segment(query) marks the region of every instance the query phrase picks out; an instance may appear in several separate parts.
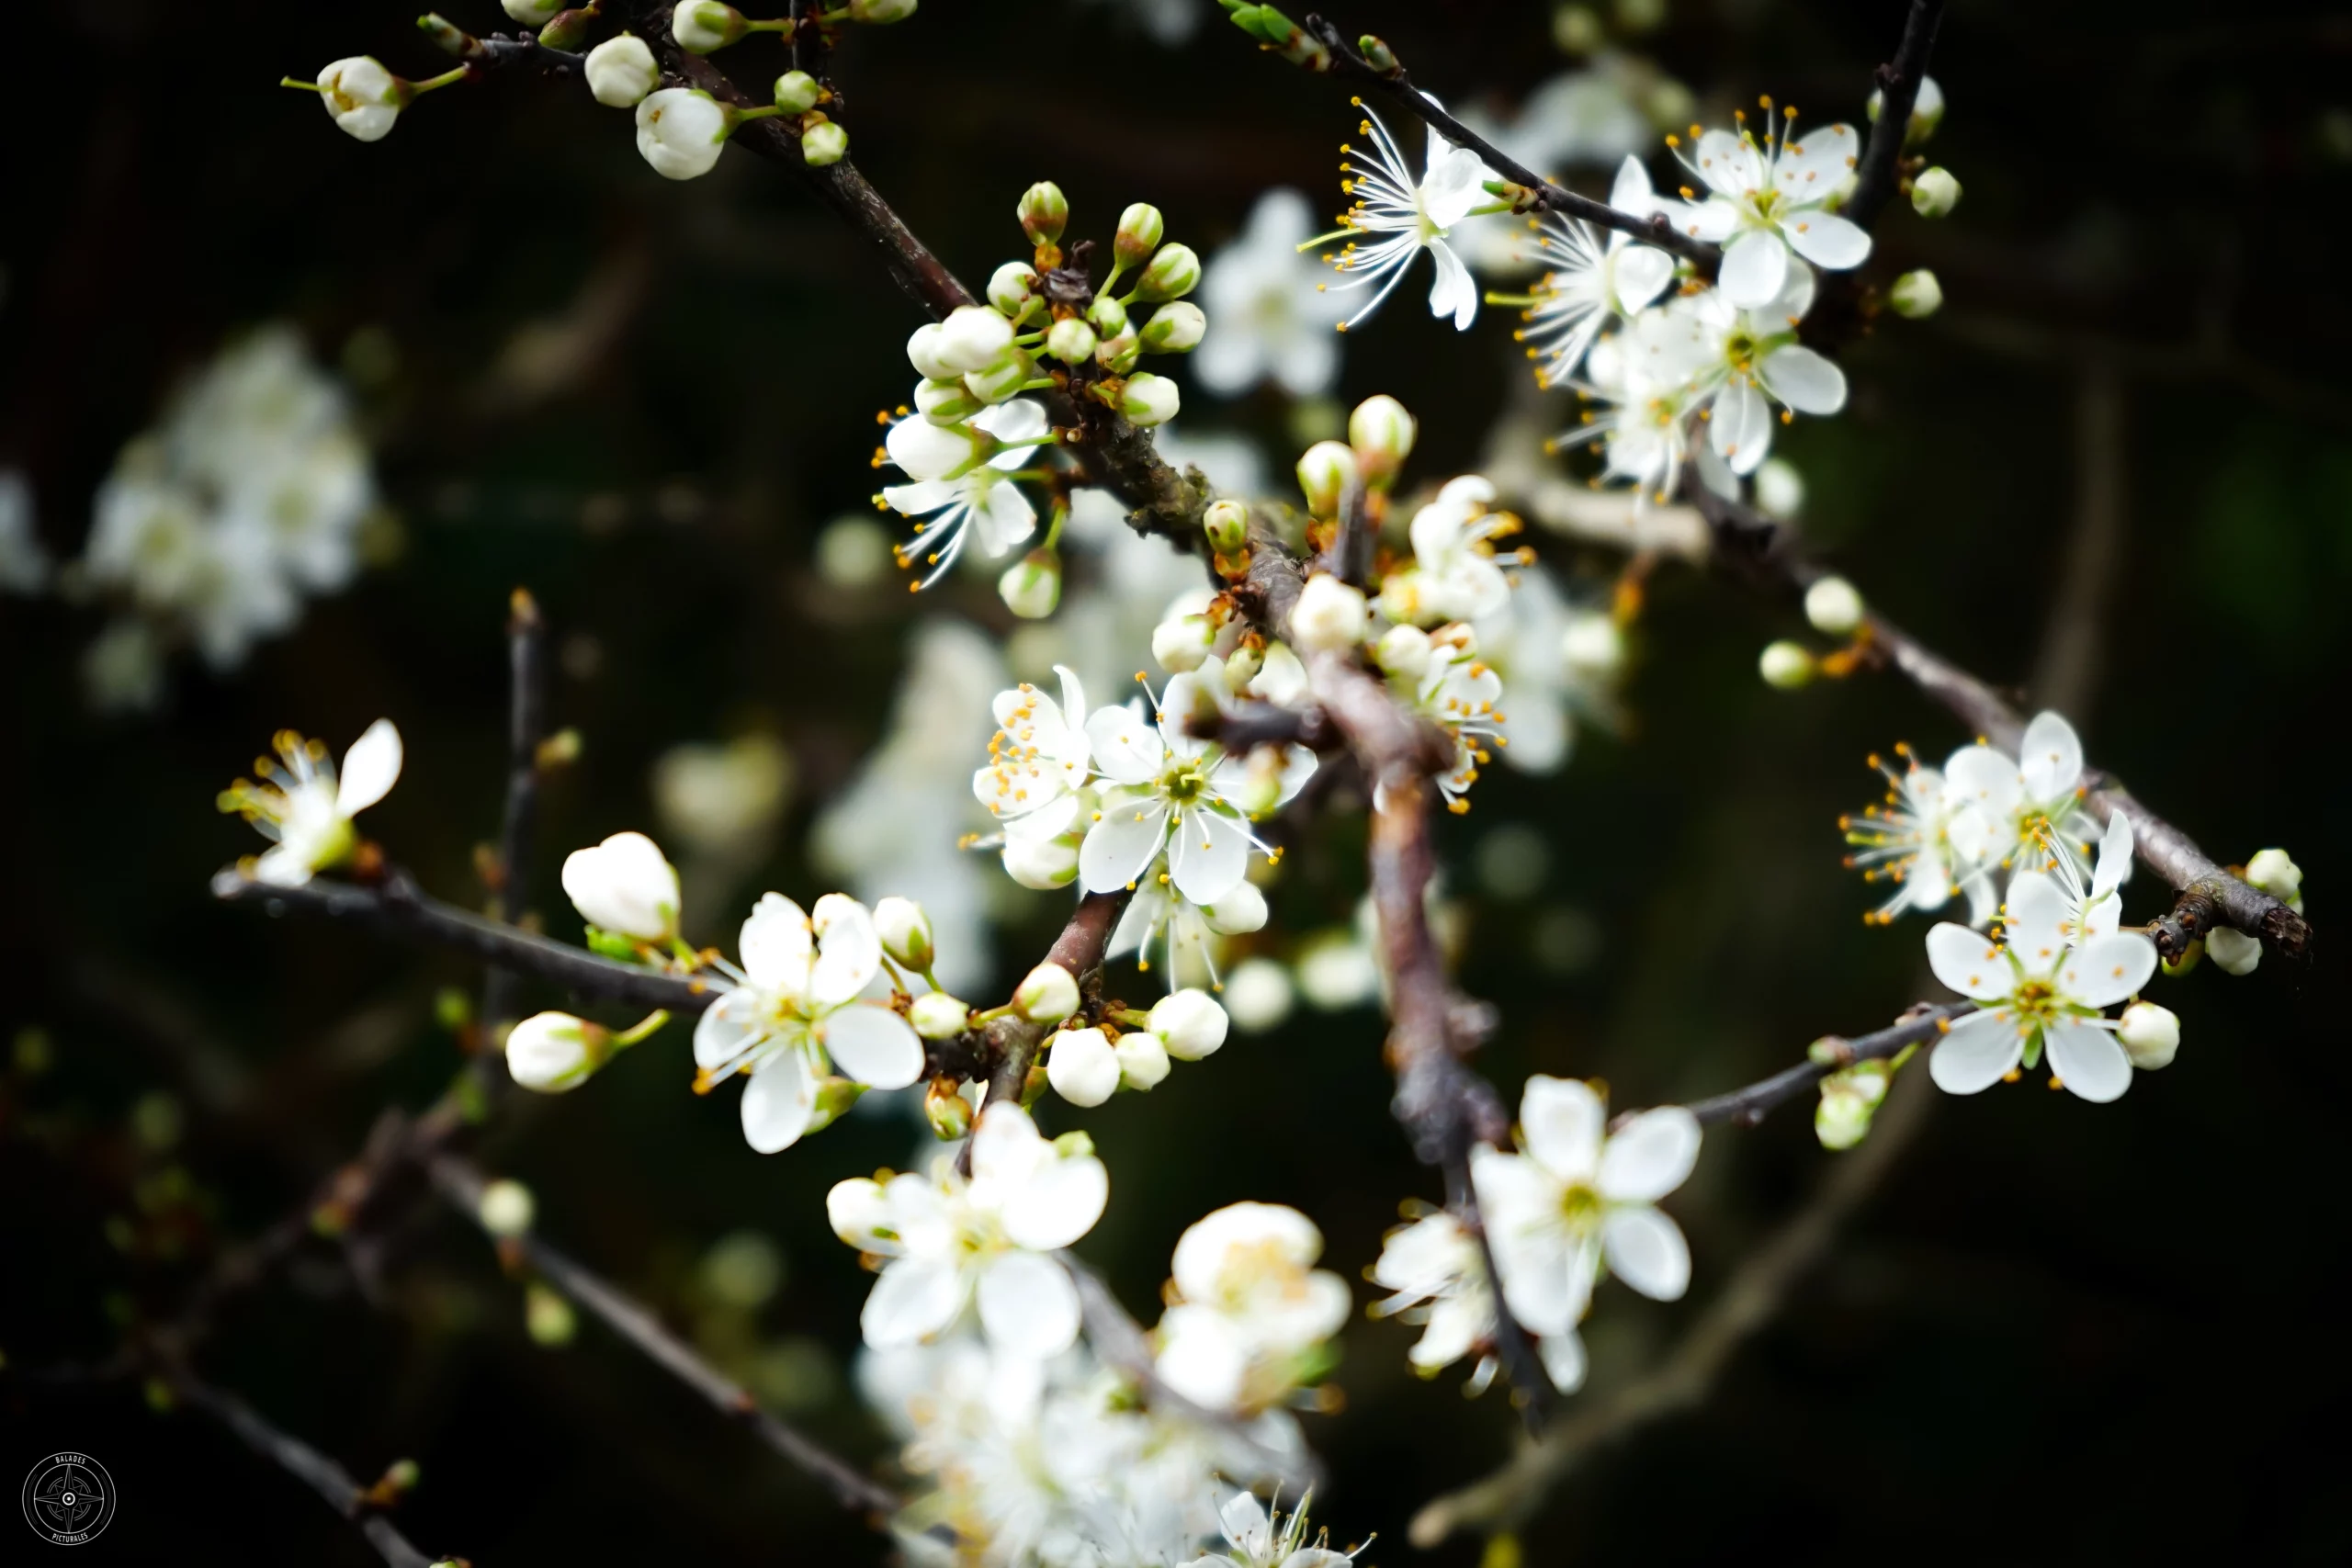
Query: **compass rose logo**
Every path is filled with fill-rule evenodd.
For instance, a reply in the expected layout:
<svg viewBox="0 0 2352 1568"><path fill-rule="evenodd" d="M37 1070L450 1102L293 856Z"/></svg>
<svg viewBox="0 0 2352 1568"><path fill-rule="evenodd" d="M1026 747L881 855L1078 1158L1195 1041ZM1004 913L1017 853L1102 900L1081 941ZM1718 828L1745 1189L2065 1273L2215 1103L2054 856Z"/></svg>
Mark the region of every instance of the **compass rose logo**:
<svg viewBox="0 0 2352 1568"><path fill-rule="evenodd" d="M68 1451L52 1454L39 1462L28 1477L21 1494L25 1517L36 1533L54 1545L78 1545L95 1539L113 1517L117 1503L110 1476L98 1462L85 1453Z"/></svg>

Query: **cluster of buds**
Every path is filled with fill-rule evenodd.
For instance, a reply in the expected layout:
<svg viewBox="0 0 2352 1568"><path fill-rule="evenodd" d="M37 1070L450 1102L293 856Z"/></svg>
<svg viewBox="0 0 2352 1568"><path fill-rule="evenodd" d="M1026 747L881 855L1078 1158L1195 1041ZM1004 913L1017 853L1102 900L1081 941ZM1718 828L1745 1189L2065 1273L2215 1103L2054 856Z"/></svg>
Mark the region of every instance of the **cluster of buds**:
<svg viewBox="0 0 2352 1568"><path fill-rule="evenodd" d="M1840 678L1858 669L1867 637L1868 608L1857 589L1842 576L1824 576L1809 585L1804 602L1804 615L1814 629L1826 636L1851 639L1847 647L1822 656L1792 639L1780 639L1767 646L1759 657L1758 672L1767 683L1783 690L1802 689L1818 677Z"/></svg>
<svg viewBox="0 0 2352 1568"><path fill-rule="evenodd" d="M1225 1042L1230 1024L1223 1007L1204 990L1186 988L1172 992L1146 1013L1123 1011L1115 1022L1107 1016L1102 1023L1058 1030L1049 1039L1046 1055L1046 1079L1060 1097L1081 1108L1100 1105L1123 1088L1146 1093L1168 1077L1172 1060L1196 1061L1215 1053Z"/></svg>
<svg viewBox="0 0 2352 1568"><path fill-rule="evenodd" d="M1199 285L1202 263L1190 246L1164 240L1164 218L1157 208L1138 202L1125 209L1113 239L1111 268L1098 285L1089 276L1089 243L1065 249L1061 242L1069 218L1067 199L1057 185L1041 181L1023 194L1016 215L1034 249L1029 262L1008 261L992 275L989 288L989 304L1006 315L1040 356L1063 366L1063 378L1139 425L1160 424L1179 412L1179 389L1168 378L1135 370L1142 355L1188 353L1206 333L1205 315L1184 299ZM1133 313L1137 306L1154 307L1148 319L1138 321ZM1117 287L1132 270L1132 285L1122 294Z"/></svg>
<svg viewBox="0 0 2352 1568"><path fill-rule="evenodd" d="M1332 61L1328 49L1273 6L1241 0L1220 0L1233 23L1264 48L1291 62L1317 72L1329 71ZM1363 40L1367 56L1377 69L1394 68L1393 58L1378 39L1368 37Z"/></svg>

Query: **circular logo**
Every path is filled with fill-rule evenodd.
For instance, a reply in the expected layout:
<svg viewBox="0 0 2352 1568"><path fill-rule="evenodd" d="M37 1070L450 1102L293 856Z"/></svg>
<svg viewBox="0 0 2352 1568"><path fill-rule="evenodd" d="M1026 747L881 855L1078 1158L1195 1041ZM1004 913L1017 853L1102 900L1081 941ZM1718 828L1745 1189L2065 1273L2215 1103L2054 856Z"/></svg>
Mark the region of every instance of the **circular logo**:
<svg viewBox="0 0 2352 1568"><path fill-rule="evenodd" d="M54 1545L78 1545L95 1539L115 1517L116 1498L110 1476L97 1461L86 1454L67 1451L52 1454L39 1462L26 1480L21 1495L25 1517L36 1533Z"/></svg>

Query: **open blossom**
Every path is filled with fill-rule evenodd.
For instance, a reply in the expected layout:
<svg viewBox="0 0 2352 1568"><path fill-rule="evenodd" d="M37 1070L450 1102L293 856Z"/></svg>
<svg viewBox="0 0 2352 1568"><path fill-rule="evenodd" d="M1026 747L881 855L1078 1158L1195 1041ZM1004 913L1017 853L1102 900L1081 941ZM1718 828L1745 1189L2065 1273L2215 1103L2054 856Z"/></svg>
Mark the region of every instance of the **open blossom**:
<svg viewBox="0 0 2352 1568"><path fill-rule="evenodd" d="M1091 749L1083 725L1087 716L1083 689L1076 673L1064 665L1055 667L1062 686L1060 702L1026 682L994 697L991 709L1000 728L989 743L989 761L972 775L973 794L1003 826L1009 842L1050 840L1071 830L1078 818L1081 790L1091 775Z"/></svg>
<svg viewBox="0 0 2352 1568"><path fill-rule="evenodd" d="M1299 251L1312 232L1311 209L1297 191L1276 187L1258 197L1240 236L1208 259L1199 298L1216 325L1195 351L1192 366L1204 389L1220 396L1234 396L1270 379L1293 397L1311 396L1328 390L1338 371L1339 345L1332 328L1346 314L1341 301L1319 285L1320 265Z"/></svg>
<svg viewBox="0 0 2352 1568"><path fill-rule="evenodd" d="M2085 753L2075 729L2061 715L2045 711L2030 720L2020 740L2018 760L1987 744L1957 750L1946 764L1947 786L1958 802L1950 834L1959 852L1986 865L2008 863L2020 851L2052 850L2064 856L2081 856L2098 829L2080 802Z"/></svg>
<svg viewBox="0 0 2352 1568"><path fill-rule="evenodd" d="M1708 187L1709 194L1680 215L1686 232L1725 246L1717 286L1734 306L1760 307L1780 293L1792 265L1790 251L1827 270L1847 270L1860 265L1871 253L1869 232L1830 209L1849 189L1860 143L1852 127L1839 123L1797 135L1792 113L1780 117L1768 98L1764 135L1759 141L1740 113L1738 132L1693 130L1697 144L1687 155L1671 138L1684 166Z"/></svg>
<svg viewBox="0 0 2352 1568"><path fill-rule="evenodd" d="M1288 1516L1271 1515L1253 1495L1245 1491L1235 1494L1219 1507L1220 1529L1228 1551L1197 1557L1182 1568L1347 1568L1364 1547L1344 1552L1329 1549L1318 1536L1317 1544L1306 1544L1307 1520L1304 1504Z"/></svg>
<svg viewBox="0 0 2352 1568"><path fill-rule="evenodd" d="M1476 636L1468 626L1453 626L1430 639L1428 660L1418 678L1405 682L1408 703L1454 739L1455 763L1434 779L1450 809L1457 814L1469 810L1466 794L1478 776L1479 768L1492 759L1487 746L1503 744L1502 680L1494 668L1478 657Z"/></svg>
<svg viewBox="0 0 2352 1568"><path fill-rule="evenodd" d="M984 410L963 425L944 428L921 418L901 419L885 441L888 457L910 475L910 482L885 487L878 501L904 516L925 519L916 525L917 542L898 549L899 565L911 567L918 553L926 570L921 584L926 587L950 568L975 536L986 558L1000 558L1035 532L1035 508L1011 476L1027 464L1051 431L1044 408L1033 400L1020 399Z"/></svg>
<svg viewBox="0 0 2352 1568"><path fill-rule="evenodd" d="M1495 1295L1476 1240L1454 1215L1441 1210L1388 1233L1369 1277L1372 1283L1393 1293L1372 1309L1376 1316L1396 1315L1425 1329L1407 1356L1411 1366L1426 1378L1474 1351L1482 1353L1474 1385L1483 1388L1498 1369L1487 1348L1496 1327Z"/></svg>
<svg viewBox="0 0 2352 1568"><path fill-rule="evenodd" d="M1577 424L1546 444L1555 452L1594 442L1601 443L1604 480L1633 483L1637 511L1653 501L1662 503L1678 489L1683 467L1692 457L1689 423L1707 400L1698 378L1707 360L1707 335L1695 329L1683 301L1642 312L1619 332L1600 338L1586 357L1583 378L1571 383L1584 405Z"/></svg>
<svg viewBox="0 0 2352 1568"><path fill-rule="evenodd" d="M278 762L265 758L255 762L260 783L240 779L219 797L220 808L243 817L274 845L253 863L250 873L259 881L280 886L302 886L315 873L344 863L359 846L352 818L384 798L399 776L403 750L398 731L388 719L379 719L348 749L339 773L323 744L285 729L273 738Z"/></svg>
<svg viewBox="0 0 2352 1568"><path fill-rule="evenodd" d="M1631 318L1655 302L1674 277L1675 263L1669 254L1614 230L1603 233L1579 220L1552 216L1538 230L1537 247L1549 270L1537 284L1521 336L1538 363L1538 381L1545 387L1559 384L1577 371L1600 331L1614 318ZM1621 211L1645 218L1661 209L1640 160L1627 155L1614 182L1610 205Z"/></svg>
<svg viewBox="0 0 2352 1568"><path fill-rule="evenodd" d="M2112 815L2099 845L2097 859L2087 876L2074 856L2052 851L2045 859L2044 871L2058 882L2066 900L2064 933L2068 942L2078 947L2096 938L2112 934L2120 928L2121 904L2120 887L2130 876L2134 851L2134 834L2129 818L2118 811Z"/></svg>
<svg viewBox="0 0 2352 1568"><path fill-rule="evenodd" d="M1371 140L1370 152L1342 146L1351 160L1341 166L1351 177L1341 187L1354 197L1338 233L1352 236L1333 262L1346 278L1334 291L1372 288L1373 298L1340 326L1343 332L1369 318L1397 286L1423 249L1429 252L1435 273L1430 296L1430 314L1442 320L1451 317L1457 330L1467 330L1476 314L1480 295L1470 271L1448 243L1448 232L1488 199L1482 185L1493 176L1475 152L1450 143L1432 130L1426 133L1425 171L1417 178L1383 122L1367 107L1359 132Z"/></svg>
<svg viewBox="0 0 2352 1568"><path fill-rule="evenodd" d="M1883 801L1838 820L1852 852L1846 860L1848 866L1861 869L1867 880L1894 884L1894 893L1868 918L1881 924L1890 923L1905 910L1931 911L1942 908L1955 892L1966 889L1974 907L1970 924L1980 924L1993 913L1995 896L1990 873L1954 849L1950 826L1961 806L1939 770L1919 764L1904 746L1896 747L1908 764L1900 773L1873 755L1871 761L1886 778L1890 786Z"/></svg>
<svg viewBox="0 0 2352 1568"><path fill-rule="evenodd" d="M1809 310L1816 288L1810 269L1799 265L1786 272L1781 288L1758 306L1740 306L1721 288L1697 297L1673 314L1700 338L1701 380L1712 448L1737 475L1754 472L1770 452L1778 409L1816 416L1833 415L1844 408L1849 389L1842 370L1824 355L1797 342L1797 324Z"/></svg>
<svg viewBox="0 0 2352 1568"><path fill-rule="evenodd" d="M1275 1404L1300 1382L1300 1358L1343 1325L1351 1306L1351 1292L1339 1275L1312 1268L1322 1249L1322 1235L1308 1217L1286 1206L1242 1201L1217 1210L1186 1229L1175 1250L1171 1269L1175 1295L1160 1324L1157 1370L1163 1382L1197 1404L1220 1411L1255 1411Z"/></svg>
<svg viewBox="0 0 2352 1568"><path fill-rule="evenodd" d="M1939 1088L1955 1094L1977 1093L2018 1069L2036 1066L2046 1048L2053 1075L2072 1093L2096 1102L2112 1101L2131 1087L2132 1063L2103 1010L2133 995L2151 978L2158 963L2154 945L2141 933L2111 931L2072 946L2069 934L2078 917L2065 892L2054 879L2037 871L2017 874L2007 889L2002 941L1952 922L1940 923L1927 933L1927 954L1938 980L1978 1003L1979 1010L1955 1021L1928 1058L1931 1076Z"/></svg>
<svg viewBox="0 0 2352 1568"><path fill-rule="evenodd" d="M1492 483L1479 475L1464 475L1447 481L1433 500L1418 510L1409 525L1415 565L1385 580L1377 604L1383 615L1396 624L1477 620L1498 613L1508 603L1511 584L1504 566L1525 564L1517 552L1497 558L1493 541L1517 533L1521 524L1513 513L1489 509L1496 493Z"/></svg>
<svg viewBox="0 0 2352 1568"><path fill-rule="evenodd" d="M1613 1135L1605 1133L1606 1111L1600 1094L1584 1082L1537 1076L1527 1082L1521 1108L1519 1155L1480 1145L1472 1151L1472 1173L1507 1302L1514 1316L1532 1333L1566 1337L1584 1314L1602 1265L1638 1292L1661 1301L1678 1300L1688 1287L1690 1265L1687 1243L1673 1221L1657 1209L1657 1201L1680 1186L1695 1164L1701 1142L1701 1126L1688 1110L1668 1106L1635 1114Z"/></svg>
<svg viewBox="0 0 2352 1568"><path fill-rule="evenodd" d="M989 1105L973 1134L970 1177L965 1179L944 1156L929 1175L899 1174L883 1183L864 1178L842 1182L828 1194L828 1215L838 1235L862 1252L888 1259L860 1316L865 1341L879 1351L938 1337L973 1305L991 1347L1009 1355L1035 1360L1057 1355L1077 1341L1080 1302L1067 1270L1046 1254L1069 1247L1092 1229L1107 1201L1107 1171L1081 1134L1048 1143L1018 1104Z"/></svg>
<svg viewBox="0 0 2352 1568"><path fill-rule="evenodd" d="M739 1071L751 1074L741 1106L746 1141L760 1153L775 1153L798 1141L815 1118L821 1084L834 1070L872 1088L895 1089L914 1083L925 1066L922 1043L906 1020L885 1005L857 999L880 971L882 947L866 907L837 892L818 899L812 918L792 901L773 891L763 897L740 931L741 965L718 964L733 984L700 1018L693 1039L699 1091Z"/></svg>

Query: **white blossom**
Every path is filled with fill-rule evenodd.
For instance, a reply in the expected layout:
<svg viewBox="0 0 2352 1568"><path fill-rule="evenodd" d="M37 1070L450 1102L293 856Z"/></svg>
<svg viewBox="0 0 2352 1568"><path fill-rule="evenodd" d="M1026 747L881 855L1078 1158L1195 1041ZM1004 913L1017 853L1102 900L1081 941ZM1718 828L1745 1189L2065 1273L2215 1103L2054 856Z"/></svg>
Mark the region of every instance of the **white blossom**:
<svg viewBox="0 0 2352 1568"><path fill-rule="evenodd" d="M1489 199L1482 186L1494 176L1476 153L1448 142L1433 130L1427 131L1424 172L1417 177L1379 117L1367 107L1358 130L1371 141L1369 152L1345 145L1342 170L1351 176L1341 187L1353 197L1338 233L1351 236L1333 263L1346 277L1333 291L1372 288L1372 299L1339 325L1343 332L1368 319L1396 287L1422 250L1430 254L1435 273L1429 299L1431 315L1466 331L1476 316L1480 298L1476 280L1448 242L1449 232Z"/></svg>
<svg viewBox="0 0 2352 1568"><path fill-rule="evenodd" d="M660 71L650 46L633 33L623 31L595 46L585 58L583 72L593 96L603 106L620 108L632 108L660 86Z"/></svg>
<svg viewBox="0 0 2352 1568"><path fill-rule="evenodd" d="M921 585L929 586L952 566L975 535L983 557L999 559L1035 532L1036 510L1011 476L1026 466L1051 431L1043 405L1024 398L989 408L962 425L946 430L921 418L902 419L893 426L886 444L889 458L910 475L910 482L885 487L877 500L899 514L921 519L914 531L918 541L897 550L900 566L912 566L919 553L925 571Z"/></svg>
<svg viewBox="0 0 2352 1568"><path fill-rule="evenodd" d="M1615 318L1631 318L1652 304L1672 281L1676 264L1670 255L1617 231L1600 231L1580 220L1551 216L1538 228L1537 248L1547 271L1536 286L1521 336L1537 361L1539 385L1559 385L1576 373L1599 333ZM1640 160L1628 154L1618 172L1609 204L1617 210L1645 219L1662 209Z"/></svg>
<svg viewBox="0 0 2352 1568"><path fill-rule="evenodd" d="M1204 388L1217 396L1231 397L1270 379L1295 399L1328 391L1338 372L1339 343L1333 329L1346 312L1340 299L1317 282L1322 268L1300 248L1311 239L1312 213L1306 197L1294 189L1273 188L1259 197L1239 237L1211 256L1204 270L1200 298L1215 325L1193 355L1193 369Z"/></svg>
<svg viewBox="0 0 2352 1568"><path fill-rule="evenodd" d="M650 943L667 942L677 936L681 902L678 874L651 839L632 830L610 836L593 848L572 852L562 865L561 881L567 896L587 922L603 930Z"/></svg>
<svg viewBox="0 0 2352 1568"><path fill-rule="evenodd" d="M1351 1294L1340 1276L1311 1267L1322 1252L1322 1235L1304 1214L1282 1205L1241 1201L1216 1211L1189 1227L1179 1240L1172 1265L1174 1296L1159 1326L1158 1373L1169 1385L1204 1407L1227 1412L1256 1412L1277 1402L1300 1382L1303 1355L1341 1327L1351 1311Z"/></svg>
<svg viewBox="0 0 2352 1568"><path fill-rule="evenodd" d="M1527 557L1517 552L1498 558L1493 541L1518 533L1521 523L1511 513L1491 509L1496 488L1482 476L1467 475L1450 479L1430 502L1416 511L1408 528L1415 558L1413 567L1385 580L1377 604L1383 615L1396 623L1432 624L1443 621L1473 621L1498 614L1508 604L1511 581L1503 566L1526 564Z"/></svg>
<svg viewBox="0 0 2352 1568"><path fill-rule="evenodd" d="M407 85L370 55L335 60L321 70L315 81L324 107L339 129L364 143L379 140L390 132L409 98Z"/></svg>
<svg viewBox="0 0 2352 1568"><path fill-rule="evenodd" d="M1307 1544L1307 1520L1304 1503L1288 1516L1271 1515L1253 1495L1246 1491L1235 1494L1219 1507L1219 1526L1227 1550L1195 1558L1182 1568L1347 1568L1364 1547L1342 1553L1320 1543Z"/></svg>
<svg viewBox="0 0 2352 1568"><path fill-rule="evenodd" d="M671 87L653 91L636 105L636 138L640 155L663 178L687 181L707 175L716 166L734 124L726 107L699 89Z"/></svg>
<svg viewBox="0 0 2352 1568"><path fill-rule="evenodd" d="M401 739L390 721L379 718L348 749L339 772L323 744L285 729L273 738L278 761L258 760L259 783L241 779L218 798L220 809L243 816L274 845L250 865L254 878L274 886L302 886L316 873L344 863L359 846L352 818L384 798L399 776L402 760Z"/></svg>
<svg viewBox="0 0 2352 1568"><path fill-rule="evenodd" d="M584 1083L610 1055L613 1042L607 1031L572 1015L547 1010L515 1023L509 1032L503 1049L513 1080L523 1088L540 1093L564 1092Z"/></svg>
<svg viewBox="0 0 2352 1568"><path fill-rule="evenodd" d="M1476 1239L1453 1214L1439 1210L1389 1232L1369 1276L1371 1282L1392 1294L1373 1306L1373 1314L1422 1325L1423 1333L1408 1353L1408 1359L1419 1374L1428 1378L1467 1355L1480 1356L1471 1386L1483 1390L1498 1370L1490 1348L1497 1325L1494 1292ZM1581 1365L1560 1386L1570 1393L1581 1382ZM1570 1371L1563 1356L1560 1371ZM1576 1342L1573 1329L1564 1338Z"/></svg>
<svg viewBox="0 0 2352 1568"><path fill-rule="evenodd" d="M1712 450L1737 475L1751 474L1769 456L1778 408L1811 415L1831 416L1844 409L1848 389L1843 371L1826 356L1797 342L1796 324L1809 310L1816 288L1810 269L1798 263L1784 273L1781 289L1758 306L1741 307L1720 287L1666 314L1673 329L1690 333Z"/></svg>
<svg viewBox="0 0 2352 1568"><path fill-rule="evenodd" d="M1875 756L1870 760L1890 784L1883 802L1839 818L1838 825L1853 852L1847 857L1848 867L1861 869L1867 881L1893 883L1894 893L1868 918L1887 924L1907 910L1931 911L1942 908L1955 893L1966 889L1974 907L1970 922L1976 925L1990 918L1996 897L1989 872L1953 845L1951 827L1965 802L1947 786L1945 772L1920 764L1904 745L1895 749L1906 764L1900 773Z"/></svg>
<svg viewBox="0 0 2352 1568"><path fill-rule="evenodd" d="M1780 295L1792 267L1790 252L1830 271L1858 267L1871 254L1870 234L1831 209L1850 186L1860 142L1852 127L1838 123L1797 135L1792 116L1779 116L1769 99L1761 141L1744 123L1736 133L1713 130L1699 135L1692 152L1677 155L1710 193L1680 216L1687 233L1724 246L1717 287L1735 308L1759 307Z"/></svg>
<svg viewBox="0 0 2352 1568"><path fill-rule="evenodd" d="M1104 1031L1097 1026L1056 1032L1048 1040L1046 1057L1048 1083L1062 1099L1080 1107L1091 1108L1107 1101L1120 1086L1122 1076L1121 1061Z"/></svg>
<svg viewBox="0 0 2352 1568"><path fill-rule="evenodd" d="M1989 866L2007 863L2021 852L2081 857L2098 829L2080 802L2085 755L2078 737L2062 715L2044 711L2030 722L2020 740L2020 761L1985 744L1955 750L1945 765L1945 776L1956 807L1949 830L1957 852L1972 862Z"/></svg>

